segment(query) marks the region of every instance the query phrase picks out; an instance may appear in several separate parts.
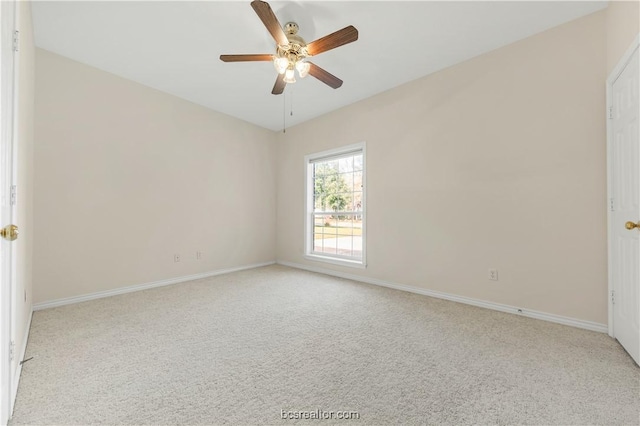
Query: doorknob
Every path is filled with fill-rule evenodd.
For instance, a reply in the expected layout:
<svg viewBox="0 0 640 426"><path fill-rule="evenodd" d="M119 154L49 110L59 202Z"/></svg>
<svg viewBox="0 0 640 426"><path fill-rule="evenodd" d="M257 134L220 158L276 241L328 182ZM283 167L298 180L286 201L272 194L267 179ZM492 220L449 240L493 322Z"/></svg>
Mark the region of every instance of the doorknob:
<svg viewBox="0 0 640 426"><path fill-rule="evenodd" d="M635 228L638 228L640 231L640 221L637 223L631 222L633 221L628 221L627 223L626 221L625 227L627 230L631 230Z"/></svg>
<svg viewBox="0 0 640 426"><path fill-rule="evenodd" d="M8 225L0 230L0 236L5 239L9 241L13 241L17 239L18 237L18 228L17 226L12 224L13 225Z"/></svg>

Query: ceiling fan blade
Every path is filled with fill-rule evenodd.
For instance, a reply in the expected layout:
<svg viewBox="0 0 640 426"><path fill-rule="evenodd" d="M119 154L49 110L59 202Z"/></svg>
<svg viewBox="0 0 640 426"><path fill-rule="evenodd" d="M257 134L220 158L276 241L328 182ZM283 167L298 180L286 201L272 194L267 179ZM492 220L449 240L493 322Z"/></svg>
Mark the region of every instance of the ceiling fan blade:
<svg viewBox="0 0 640 426"><path fill-rule="evenodd" d="M349 26L344 28L310 43L307 46L308 53L312 56L338 47L355 41L358 39L358 31L354 26Z"/></svg>
<svg viewBox="0 0 640 426"><path fill-rule="evenodd" d="M273 61L273 55L269 54L238 54L236 55L220 55L220 59L224 62L232 62L253 61Z"/></svg>
<svg viewBox="0 0 640 426"><path fill-rule="evenodd" d="M277 78L272 90L272 94L277 95L282 94L284 90L287 83L285 82L284 81L284 74L278 74Z"/></svg>
<svg viewBox="0 0 640 426"><path fill-rule="evenodd" d="M254 10L265 26L275 40L278 45L287 45L289 42L277 18L268 3L260 0L255 0L251 2L251 6Z"/></svg>
<svg viewBox="0 0 640 426"><path fill-rule="evenodd" d="M307 61L310 65L309 74L335 89L339 88L343 83L343 81L320 67L314 64Z"/></svg>

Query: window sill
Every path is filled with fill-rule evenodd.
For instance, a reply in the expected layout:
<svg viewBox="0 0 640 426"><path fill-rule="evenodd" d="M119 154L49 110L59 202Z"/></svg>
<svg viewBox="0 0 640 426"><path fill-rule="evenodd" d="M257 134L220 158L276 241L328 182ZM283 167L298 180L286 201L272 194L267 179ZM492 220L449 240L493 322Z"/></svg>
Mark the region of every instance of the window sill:
<svg viewBox="0 0 640 426"><path fill-rule="evenodd" d="M351 260L319 255L315 254L305 254L304 257L305 259L315 261L333 264L341 266L345 266L355 268L366 269L366 264L362 261Z"/></svg>

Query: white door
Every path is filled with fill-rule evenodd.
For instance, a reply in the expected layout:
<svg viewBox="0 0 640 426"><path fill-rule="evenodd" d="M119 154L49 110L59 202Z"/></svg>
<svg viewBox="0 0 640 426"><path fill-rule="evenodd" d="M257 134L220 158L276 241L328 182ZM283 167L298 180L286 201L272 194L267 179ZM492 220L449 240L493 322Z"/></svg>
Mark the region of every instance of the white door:
<svg viewBox="0 0 640 426"><path fill-rule="evenodd" d="M5 425L9 417L12 403L11 390L17 360L12 358L13 326L12 305L14 282L14 245L11 241L15 233L10 227L15 216L15 206L13 202L12 191L14 180L14 152L13 148L14 138L13 120L14 116L14 57L13 40L15 28L15 1L0 1L0 8L0 229L4 230L0 243L0 398L0 424Z"/></svg>
<svg viewBox="0 0 640 426"><path fill-rule="evenodd" d="M611 303L613 328L612 334L621 344L636 362L640 364L640 173L640 137L639 130L640 112L639 103L640 93L639 78L640 72L638 47L636 42L635 48L622 62L610 79L609 142L610 168L610 228L609 232L610 244L610 262L612 285Z"/></svg>

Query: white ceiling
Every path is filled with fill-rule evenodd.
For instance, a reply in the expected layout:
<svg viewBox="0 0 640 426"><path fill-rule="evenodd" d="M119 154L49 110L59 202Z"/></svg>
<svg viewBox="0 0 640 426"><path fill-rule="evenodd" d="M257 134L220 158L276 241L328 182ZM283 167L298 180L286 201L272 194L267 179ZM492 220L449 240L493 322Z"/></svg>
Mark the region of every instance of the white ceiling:
<svg viewBox="0 0 640 426"><path fill-rule="evenodd" d="M63 2L49 1L33 3L34 32L37 46L269 129L282 130L285 104L287 127L297 124L481 54L606 7L607 1L492 2L378 1L325 1L269 2L282 24L292 20L299 24L301 36L308 42L349 25L354 25L359 31L359 41L313 57L313 62L345 81L337 91L310 77L288 86L283 97L270 94L277 73L270 62L224 63L219 60L219 54L252 53L273 53L276 45L247 1L152 2ZM292 100L294 116L290 116Z"/></svg>

